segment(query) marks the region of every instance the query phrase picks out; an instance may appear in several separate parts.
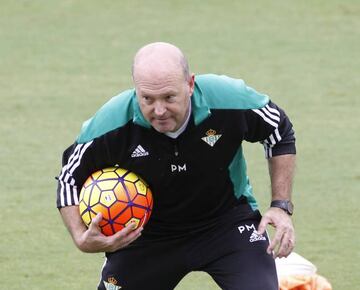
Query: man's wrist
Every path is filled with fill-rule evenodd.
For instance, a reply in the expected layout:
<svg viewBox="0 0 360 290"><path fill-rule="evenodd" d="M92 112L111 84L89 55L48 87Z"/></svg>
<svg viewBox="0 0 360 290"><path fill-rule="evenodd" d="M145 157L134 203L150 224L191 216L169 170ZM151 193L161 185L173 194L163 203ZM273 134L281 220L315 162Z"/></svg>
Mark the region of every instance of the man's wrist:
<svg viewBox="0 0 360 290"><path fill-rule="evenodd" d="M271 203L270 207L275 207L279 208L283 210L289 215L291 216L292 215L294 210L294 206L292 202L289 200L273 200Z"/></svg>

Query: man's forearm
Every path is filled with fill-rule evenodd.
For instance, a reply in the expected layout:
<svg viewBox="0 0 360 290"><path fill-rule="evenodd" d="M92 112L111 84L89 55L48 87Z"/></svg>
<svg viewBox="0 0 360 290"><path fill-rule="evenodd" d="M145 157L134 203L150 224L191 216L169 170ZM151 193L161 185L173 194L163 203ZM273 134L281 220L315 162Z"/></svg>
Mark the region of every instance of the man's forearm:
<svg viewBox="0 0 360 290"><path fill-rule="evenodd" d="M281 155L273 157L268 160L269 167L269 171L271 182L272 200L291 200L291 196L293 180L295 169L295 165L296 155L292 154L288 154L286 155Z"/></svg>
<svg viewBox="0 0 360 290"><path fill-rule="evenodd" d="M77 206L68 206L60 209L60 213L62 217L64 223L71 235L76 245L79 247L79 241L82 235L87 229L80 216L79 211L79 207Z"/></svg>

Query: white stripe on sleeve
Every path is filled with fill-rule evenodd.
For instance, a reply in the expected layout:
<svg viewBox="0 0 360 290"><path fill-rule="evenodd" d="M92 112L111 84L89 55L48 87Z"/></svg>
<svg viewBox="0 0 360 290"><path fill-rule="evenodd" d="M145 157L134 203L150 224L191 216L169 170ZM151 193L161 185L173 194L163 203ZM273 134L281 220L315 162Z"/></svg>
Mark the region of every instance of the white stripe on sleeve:
<svg viewBox="0 0 360 290"><path fill-rule="evenodd" d="M265 107L266 108L262 108L261 111L265 113L268 117L278 122L277 123L281 122L280 121L280 117L278 115L274 114Z"/></svg>
<svg viewBox="0 0 360 290"><path fill-rule="evenodd" d="M268 105L264 106L271 112L279 116L280 116L280 112L276 109L272 108Z"/></svg>
<svg viewBox="0 0 360 290"><path fill-rule="evenodd" d="M262 111L257 109L253 109L252 111L259 115L263 120L272 126L276 128L278 127L278 124L276 123L272 120L266 116L265 115Z"/></svg>
<svg viewBox="0 0 360 290"><path fill-rule="evenodd" d="M84 144L77 145L74 151L70 157L67 164L63 165L62 171L59 177L60 191L60 204L62 207L71 205L75 204L75 205L79 204L77 187L75 184L75 180L72 176L72 174L81 163L81 159L87 148L91 145L93 141L89 142Z"/></svg>

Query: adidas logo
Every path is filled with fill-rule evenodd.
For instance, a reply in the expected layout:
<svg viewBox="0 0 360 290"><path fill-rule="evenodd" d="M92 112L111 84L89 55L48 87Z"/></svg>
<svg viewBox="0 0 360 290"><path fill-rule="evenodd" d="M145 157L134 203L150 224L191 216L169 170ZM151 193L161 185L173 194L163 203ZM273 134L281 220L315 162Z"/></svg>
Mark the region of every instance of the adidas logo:
<svg viewBox="0 0 360 290"><path fill-rule="evenodd" d="M131 157L135 158L136 157L142 157L147 156L149 155L149 151L148 153L141 145L138 145L131 155Z"/></svg>
<svg viewBox="0 0 360 290"><path fill-rule="evenodd" d="M266 237L260 234L259 235L257 231L253 231L253 232L250 237L249 242L253 243L254 242L259 241L266 240Z"/></svg>

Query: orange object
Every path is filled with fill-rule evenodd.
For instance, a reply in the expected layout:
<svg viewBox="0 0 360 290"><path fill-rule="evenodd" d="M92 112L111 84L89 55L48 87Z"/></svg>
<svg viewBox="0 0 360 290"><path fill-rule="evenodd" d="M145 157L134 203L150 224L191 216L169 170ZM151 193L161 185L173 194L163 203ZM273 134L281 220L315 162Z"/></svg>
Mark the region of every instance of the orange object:
<svg viewBox="0 0 360 290"><path fill-rule="evenodd" d="M300 255L296 253L292 252L288 257L284 258L278 258L275 260L279 281L280 290L332 290L331 284L323 277L317 274L317 269L315 265Z"/></svg>
<svg viewBox="0 0 360 290"><path fill-rule="evenodd" d="M292 275L280 277L279 283L280 285L280 290L332 290L332 287L330 283L323 277L319 275L315 274L311 275Z"/></svg>

